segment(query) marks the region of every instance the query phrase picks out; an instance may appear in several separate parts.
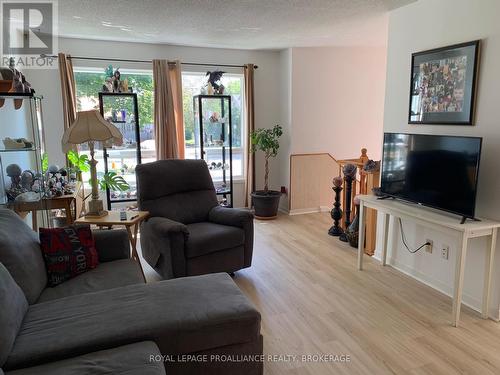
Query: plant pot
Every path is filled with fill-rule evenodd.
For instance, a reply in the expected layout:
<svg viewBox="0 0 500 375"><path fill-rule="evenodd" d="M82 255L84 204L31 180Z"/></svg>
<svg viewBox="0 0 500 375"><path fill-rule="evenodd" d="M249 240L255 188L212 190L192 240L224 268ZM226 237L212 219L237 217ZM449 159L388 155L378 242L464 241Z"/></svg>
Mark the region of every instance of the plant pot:
<svg viewBox="0 0 500 375"><path fill-rule="evenodd" d="M252 193L252 197L255 214L255 218L260 219L276 219L281 195L281 192L271 190L267 191L260 190Z"/></svg>

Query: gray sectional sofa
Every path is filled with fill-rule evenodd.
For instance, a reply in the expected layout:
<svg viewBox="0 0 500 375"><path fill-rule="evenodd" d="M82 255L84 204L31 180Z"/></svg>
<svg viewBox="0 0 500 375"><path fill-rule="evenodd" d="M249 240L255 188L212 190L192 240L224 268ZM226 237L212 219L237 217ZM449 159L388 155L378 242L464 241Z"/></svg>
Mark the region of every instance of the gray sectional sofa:
<svg viewBox="0 0 500 375"><path fill-rule="evenodd" d="M177 279L145 284L137 263L131 259L126 233L118 230L95 232L96 245L101 263L97 268L53 288L48 288L44 264L36 234L13 212L0 208L0 333L0 366L7 375L54 374L165 374L211 374L263 374L262 362L257 360L233 361L220 361L221 356L233 355L249 359L256 358L262 354L262 337L260 333L260 314L242 293L227 274L215 274Z"/></svg>

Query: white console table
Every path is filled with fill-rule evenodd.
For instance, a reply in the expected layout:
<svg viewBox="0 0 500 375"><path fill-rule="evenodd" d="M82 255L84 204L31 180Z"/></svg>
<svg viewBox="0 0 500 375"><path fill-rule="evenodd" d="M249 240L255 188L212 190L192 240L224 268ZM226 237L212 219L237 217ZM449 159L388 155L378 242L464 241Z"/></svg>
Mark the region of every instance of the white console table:
<svg viewBox="0 0 500 375"><path fill-rule="evenodd" d="M468 245L468 240L473 238L484 237L488 238L485 267L481 314L484 319L488 318L492 270L497 238L497 230L500 226L499 222L489 220L475 221L468 220L464 224L460 224L460 218L423 207L417 204L413 204L390 199L382 200L372 195L360 195L359 224L358 269L362 271L363 263L363 245L365 238L365 208L373 208L384 215L384 226L382 246L382 257L381 262L385 267L387 256L387 247L394 248L392 241L393 235L389 233L389 220L390 216L412 221L422 226L431 228L452 235L458 235L460 240L456 258L454 284L452 319L452 325L457 327L459 320L462 298L462 294L466 256ZM388 238L392 240L388 247Z"/></svg>

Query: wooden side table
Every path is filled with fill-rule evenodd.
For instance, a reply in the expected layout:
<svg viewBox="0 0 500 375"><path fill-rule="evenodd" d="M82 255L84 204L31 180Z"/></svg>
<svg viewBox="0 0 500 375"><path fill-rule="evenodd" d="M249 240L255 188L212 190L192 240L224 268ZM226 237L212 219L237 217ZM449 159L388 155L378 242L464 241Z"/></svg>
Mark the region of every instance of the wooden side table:
<svg viewBox="0 0 500 375"><path fill-rule="evenodd" d="M149 217L149 211L126 211L127 216L127 220L120 220L120 211L108 211L108 215L99 218L87 217L82 217L76 220L74 224L84 224L95 225L101 228L106 227L110 228L121 225L125 226L131 246L132 258L138 262L145 282L146 280L145 275L137 251L137 236L140 223Z"/></svg>
<svg viewBox="0 0 500 375"><path fill-rule="evenodd" d="M12 202L8 207L12 209L20 216L24 218L29 212L32 212L32 227L34 231L37 231L38 225L36 212L43 210L62 209L65 211L67 223L69 225L73 224L74 220L71 207L74 202L76 206L76 200L80 192L82 186L81 183L77 183L75 190L72 194L65 195L58 197L46 198L33 202Z"/></svg>

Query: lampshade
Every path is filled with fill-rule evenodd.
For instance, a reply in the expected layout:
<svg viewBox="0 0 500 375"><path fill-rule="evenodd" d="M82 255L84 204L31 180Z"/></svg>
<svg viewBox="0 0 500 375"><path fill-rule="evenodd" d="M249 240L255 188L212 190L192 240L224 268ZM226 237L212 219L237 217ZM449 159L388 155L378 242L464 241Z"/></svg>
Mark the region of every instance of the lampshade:
<svg viewBox="0 0 500 375"><path fill-rule="evenodd" d="M74 145L80 144L91 141L96 141L103 142L107 144L111 143L117 145L121 145L123 142L123 136L117 127L105 120L97 110L91 110L89 111L82 111L78 112L75 122L65 131L62 140L62 148L65 153L72 149L73 144Z"/></svg>

